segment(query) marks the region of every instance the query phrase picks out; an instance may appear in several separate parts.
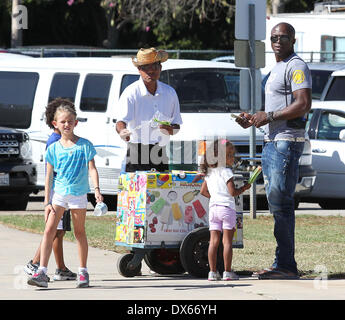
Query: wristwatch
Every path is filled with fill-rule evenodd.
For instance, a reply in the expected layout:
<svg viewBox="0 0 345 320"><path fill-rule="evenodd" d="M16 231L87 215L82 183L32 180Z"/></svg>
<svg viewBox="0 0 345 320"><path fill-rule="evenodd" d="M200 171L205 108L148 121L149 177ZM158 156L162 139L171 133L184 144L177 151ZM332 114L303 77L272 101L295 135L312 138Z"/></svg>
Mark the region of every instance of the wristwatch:
<svg viewBox="0 0 345 320"><path fill-rule="evenodd" d="M273 122L274 120L273 116L273 112L268 112L267 115L267 119L269 123Z"/></svg>

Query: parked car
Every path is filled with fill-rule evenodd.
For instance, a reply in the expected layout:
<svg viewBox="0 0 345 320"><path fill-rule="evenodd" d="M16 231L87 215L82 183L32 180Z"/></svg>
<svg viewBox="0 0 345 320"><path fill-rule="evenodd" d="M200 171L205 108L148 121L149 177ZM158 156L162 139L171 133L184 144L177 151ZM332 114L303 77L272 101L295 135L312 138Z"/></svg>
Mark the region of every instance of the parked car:
<svg viewBox="0 0 345 320"><path fill-rule="evenodd" d="M322 93L321 99L319 100L326 101L336 101L338 100L345 101L345 68L343 69L337 70L333 72L326 85Z"/></svg>
<svg viewBox="0 0 345 320"><path fill-rule="evenodd" d="M330 101L328 102L315 102L309 115L307 126L307 130L310 138L312 157L312 166L317 172L314 186L310 194L301 201L316 202L324 209L345 208L345 195L344 191L345 179L345 101Z"/></svg>
<svg viewBox="0 0 345 320"><path fill-rule="evenodd" d="M30 57L22 54L18 54L6 52L0 51L0 58L1 60L6 59L6 60L11 59L28 59L32 57Z"/></svg>
<svg viewBox="0 0 345 320"><path fill-rule="evenodd" d="M31 144L28 134L22 131L8 128L0 127L0 210L25 210L29 199L29 194L33 192L37 193L38 189L36 185L37 181L37 173L36 166L33 162Z"/></svg>
<svg viewBox="0 0 345 320"><path fill-rule="evenodd" d="M311 71L312 79L312 99L315 100L320 100L322 95L322 93L332 73L337 70L344 69L345 67L345 63L308 63L308 66Z"/></svg>
<svg viewBox="0 0 345 320"><path fill-rule="evenodd" d="M214 58L210 61L222 62L235 63L235 57L234 55L231 55L227 56L223 56Z"/></svg>

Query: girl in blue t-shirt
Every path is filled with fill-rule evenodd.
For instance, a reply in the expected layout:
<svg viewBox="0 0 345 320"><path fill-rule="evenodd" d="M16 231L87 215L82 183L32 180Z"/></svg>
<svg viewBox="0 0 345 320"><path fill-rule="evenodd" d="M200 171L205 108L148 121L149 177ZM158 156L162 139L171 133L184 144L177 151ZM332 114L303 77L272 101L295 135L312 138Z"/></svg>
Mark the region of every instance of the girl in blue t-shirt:
<svg viewBox="0 0 345 320"><path fill-rule="evenodd" d="M52 249L52 245L57 226L66 208L70 208L74 227L74 232L77 242L80 265L77 280L77 287L89 287L89 276L86 265L87 264L88 246L85 228L85 222L87 207L87 194L90 190L88 180L89 173L95 189L95 197L97 202L103 202L103 197L100 192L98 172L95 165L94 158L96 151L91 142L74 134L74 129L78 122L76 118L76 112L70 106L62 105L56 109L53 123L55 128L59 130L61 134L61 139L48 147L46 154L47 168L45 187L45 215L46 225L41 246L41 255L40 266L37 271L32 277L28 279L28 284L46 288L48 285L47 269L49 257ZM49 197L53 184L53 178L54 180L54 193L51 202ZM56 176L54 177L54 171L56 172Z"/></svg>
<svg viewBox="0 0 345 320"><path fill-rule="evenodd" d="M63 250L63 238L66 231L71 231L70 220L70 211L66 210L63 215L59 223L57 228L56 233L53 244L53 249L55 257L57 267L56 271L54 275L54 281L69 280L75 280L78 275L67 268L64 261ZM60 131L54 127L53 123L55 115L56 110L59 106L64 105L69 105L74 111L75 109L74 104L70 100L61 98L57 98L48 103L45 112L46 123L53 131L49 137L46 143L46 149L52 144L61 139ZM41 244L40 244L32 260L30 260L24 268L24 271L30 276L36 273L39 266L40 260L41 248Z"/></svg>

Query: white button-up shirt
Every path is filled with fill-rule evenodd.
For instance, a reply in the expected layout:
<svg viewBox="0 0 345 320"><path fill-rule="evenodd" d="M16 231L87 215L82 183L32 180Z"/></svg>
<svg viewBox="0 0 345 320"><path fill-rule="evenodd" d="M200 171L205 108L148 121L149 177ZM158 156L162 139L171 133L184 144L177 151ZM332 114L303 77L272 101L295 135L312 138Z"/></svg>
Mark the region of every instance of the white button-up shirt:
<svg viewBox="0 0 345 320"><path fill-rule="evenodd" d="M140 79L128 86L123 92L116 107L117 111L117 121L122 121L126 123L128 128L131 132L130 141L134 143L151 144L159 143L165 146L169 141L169 136L160 132L157 124L152 119L158 115L159 120L169 121L172 124L182 124L182 119L180 113L180 107L176 91L170 86L157 80L157 88L154 96L148 91L141 77Z"/></svg>

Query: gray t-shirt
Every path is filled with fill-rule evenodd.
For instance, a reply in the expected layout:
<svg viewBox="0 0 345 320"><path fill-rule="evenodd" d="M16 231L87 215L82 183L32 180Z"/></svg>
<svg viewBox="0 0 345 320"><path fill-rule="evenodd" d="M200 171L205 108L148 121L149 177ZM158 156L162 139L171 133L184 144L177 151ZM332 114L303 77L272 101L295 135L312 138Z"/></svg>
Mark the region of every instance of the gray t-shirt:
<svg viewBox="0 0 345 320"><path fill-rule="evenodd" d="M277 63L271 72L265 86L265 112L268 112L281 110L293 102L293 92L300 89L312 87L312 80L309 68L305 62L294 53L286 59ZM265 126L265 139L271 139L269 140L285 138L304 137L305 133L304 129L293 128L289 126L286 120L276 120ZM284 75L285 73L286 85L286 95L285 90ZM286 97L287 95L287 105L286 102Z"/></svg>

